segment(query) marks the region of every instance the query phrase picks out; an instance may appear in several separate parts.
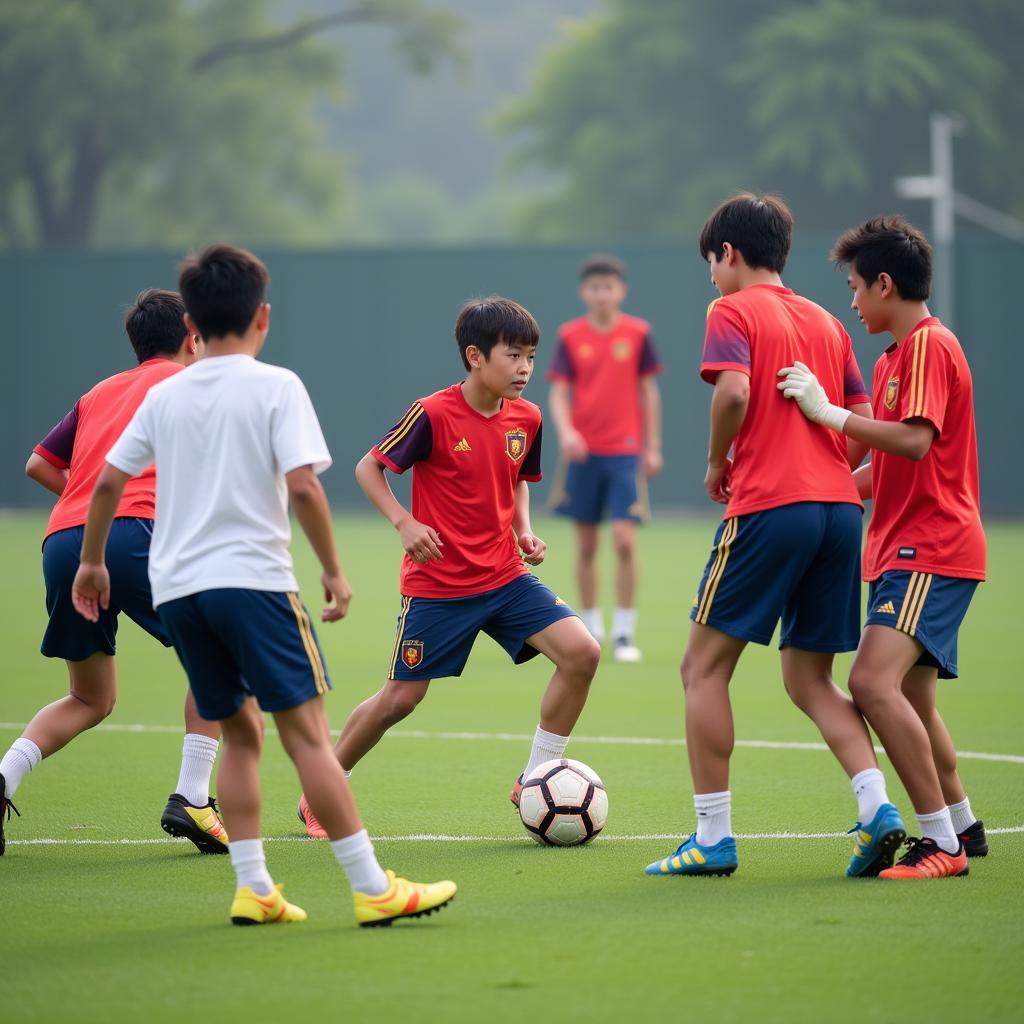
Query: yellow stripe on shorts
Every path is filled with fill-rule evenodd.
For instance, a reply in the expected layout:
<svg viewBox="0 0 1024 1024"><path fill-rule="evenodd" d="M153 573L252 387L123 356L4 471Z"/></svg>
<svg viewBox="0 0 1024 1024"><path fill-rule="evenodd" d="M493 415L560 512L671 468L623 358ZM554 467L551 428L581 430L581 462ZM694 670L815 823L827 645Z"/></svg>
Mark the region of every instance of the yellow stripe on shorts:
<svg viewBox="0 0 1024 1024"><path fill-rule="evenodd" d="M326 675L313 633L309 617L295 593L288 592L287 596L295 616L301 638L313 675L317 693L323 695L328 691Z"/></svg>
<svg viewBox="0 0 1024 1024"><path fill-rule="evenodd" d="M706 624L712 603L730 553L730 547L735 538L738 531L738 517L733 517L727 521L717 548L716 558L704 587L695 621L701 624Z"/></svg>
<svg viewBox="0 0 1024 1024"><path fill-rule="evenodd" d="M406 619L411 603L412 597L402 596L402 608L397 627L397 634L393 654L388 672L388 678L393 679L403 637Z"/></svg>

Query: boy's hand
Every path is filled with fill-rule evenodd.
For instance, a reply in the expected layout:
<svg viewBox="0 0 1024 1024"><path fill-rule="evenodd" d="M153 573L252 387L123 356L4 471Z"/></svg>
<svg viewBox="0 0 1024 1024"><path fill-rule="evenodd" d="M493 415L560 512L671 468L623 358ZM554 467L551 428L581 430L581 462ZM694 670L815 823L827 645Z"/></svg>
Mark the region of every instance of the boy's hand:
<svg viewBox="0 0 1024 1024"><path fill-rule="evenodd" d="M643 466L644 472L647 477L652 477L660 473L663 467L663 457L660 450L648 448L644 451L643 458Z"/></svg>
<svg viewBox="0 0 1024 1024"><path fill-rule="evenodd" d="M407 517L398 527L402 545L405 551L415 562L423 564L433 559L442 560L443 555L440 549L444 546L438 534L434 529L416 521L411 517Z"/></svg>
<svg viewBox="0 0 1024 1024"><path fill-rule="evenodd" d="M570 462L584 462L589 454L588 445L579 431L572 429L563 437L561 445L563 456Z"/></svg>
<svg viewBox="0 0 1024 1024"><path fill-rule="evenodd" d="M827 394L811 370L803 363L795 361L793 366L780 369L777 376L785 378L777 384L777 388L782 391L785 397L795 399L801 411L811 421L828 427L841 433L850 412L829 402Z"/></svg>
<svg viewBox="0 0 1024 1024"><path fill-rule="evenodd" d="M105 610L109 608L110 598L110 580L108 571L104 563L95 564L81 563L74 579L72 589L72 603L76 611L90 622L98 622L100 608Z"/></svg>
<svg viewBox="0 0 1024 1024"><path fill-rule="evenodd" d="M716 503L727 504L732 496L731 487L729 479L732 467L732 460L727 458L724 463L717 465L708 464L704 485L709 498Z"/></svg>
<svg viewBox="0 0 1024 1024"><path fill-rule="evenodd" d="M526 532L519 535L518 540L519 547L523 553L524 561L532 567L542 563L546 555L546 543L531 533Z"/></svg>
<svg viewBox="0 0 1024 1024"><path fill-rule="evenodd" d="M341 570L336 573L322 573L321 578L325 600L329 605L322 610L321 621L326 623L341 620L347 613L352 596L352 590Z"/></svg>

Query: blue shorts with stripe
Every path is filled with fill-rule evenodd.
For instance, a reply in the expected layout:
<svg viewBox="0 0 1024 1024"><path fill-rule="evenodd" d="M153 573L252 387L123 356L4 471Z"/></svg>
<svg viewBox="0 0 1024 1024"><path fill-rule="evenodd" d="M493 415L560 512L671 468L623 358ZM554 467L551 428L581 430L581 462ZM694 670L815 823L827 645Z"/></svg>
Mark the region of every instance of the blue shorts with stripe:
<svg viewBox="0 0 1024 1024"><path fill-rule="evenodd" d="M152 530L152 520L127 517L113 520L104 556L111 579L111 596L108 610L100 608L98 623L89 622L74 610L71 599L72 586L78 567L84 531L82 525L58 531L46 538L42 551L42 565L46 591L46 606L49 618L40 648L43 655L73 661L84 660L97 653L115 655L119 613L123 613L165 646L171 646L171 642L154 608L148 575L148 561Z"/></svg>
<svg viewBox="0 0 1024 1024"><path fill-rule="evenodd" d="M466 597L440 599L404 596L397 624L397 636L388 671L389 679L419 681L461 675L478 634L483 632L503 647L516 664L524 663L540 653L526 640L559 620L576 615L574 611L533 575L527 573L494 590Z"/></svg>
<svg viewBox="0 0 1024 1024"><path fill-rule="evenodd" d="M565 473L563 481L554 486L551 501L552 510L580 523L595 524L607 519L639 522L649 518L646 489L646 479L641 476L639 457L633 454L618 455L590 455L582 462L571 462L559 472Z"/></svg>
<svg viewBox="0 0 1024 1024"><path fill-rule="evenodd" d="M861 508L855 504L802 502L726 519L720 526L689 617L695 622L712 627L734 637L764 645L769 644L777 624L782 621L779 646L819 652L838 652L856 650L859 638Z"/></svg>
<svg viewBox="0 0 1024 1024"><path fill-rule="evenodd" d="M979 581L911 571L887 571L869 585L866 625L884 625L898 630L915 639L924 649L916 665L937 668L939 679L958 678L957 651L958 633Z"/></svg>
<svg viewBox="0 0 1024 1024"><path fill-rule="evenodd" d="M296 593L227 588L206 590L161 604L159 613L187 675L200 714L204 719L218 721L233 716L247 697L255 696L262 710L272 712L289 710L331 689L325 663L308 613Z"/></svg>

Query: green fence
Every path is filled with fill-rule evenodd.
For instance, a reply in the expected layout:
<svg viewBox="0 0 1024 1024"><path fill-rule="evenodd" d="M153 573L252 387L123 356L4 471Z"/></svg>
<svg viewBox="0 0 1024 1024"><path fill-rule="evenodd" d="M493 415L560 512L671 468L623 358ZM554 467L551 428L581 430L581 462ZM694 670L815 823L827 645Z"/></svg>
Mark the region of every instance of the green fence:
<svg viewBox="0 0 1024 1024"><path fill-rule="evenodd" d="M459 379L461 368L451 331L460 302L472 295L501 292L523 302L537 317L543 332L537 370L547 367L557 324L578 314L576 271L587 250L568 247L425 248L261 253L271 270L272 329L263 358L298 371L312 395L336 463L323 480L336 507L365 507L351 472L355 462L413 399ZM0 254L0 295L3 301L5 386L0 439L0 507L43 506L49 499L21 471L32 447L95 381L134 363L120 320L125 305L144 286L174 287L177 253L34 252ZM665 472L651 486L655 506L706 509L702 486L710 390L697 376L705 307L715 294L693 245L633 244L614 247L631 269L628 310L651 320L664 364ZM1010 301L1024 273L1024 247L979 238L957 244L957 330L974 371L985 508L988 515L1024 515L1024 482L1011 415L1017 404L1011 369L1017 364ZM804 237L791 256L785 282L845 319L867 380L883 340L869 337L849 314L846 280L825 261L830 239ZM539 371L526 396L546 406L547 383ZM552 430L543 463L549 477L558 459Z"/></svg>

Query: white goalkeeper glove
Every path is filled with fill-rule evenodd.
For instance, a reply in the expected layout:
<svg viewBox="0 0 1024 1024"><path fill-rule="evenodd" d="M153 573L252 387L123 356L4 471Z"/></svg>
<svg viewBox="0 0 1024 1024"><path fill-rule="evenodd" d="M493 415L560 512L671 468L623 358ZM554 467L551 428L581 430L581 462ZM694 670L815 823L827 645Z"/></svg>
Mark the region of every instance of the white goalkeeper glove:
<svg viewBox="0 0 1024 1024"><path fill-rule="evenodd" d="M800 409L807 418L841 433L851 412L843 408L830 403L826 392L810 369L803 362L795 361L794 365L778 370L778 376L785 378L776 385L786 398L795 399Z"/></svg>

